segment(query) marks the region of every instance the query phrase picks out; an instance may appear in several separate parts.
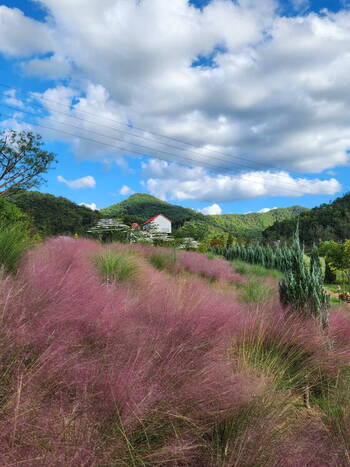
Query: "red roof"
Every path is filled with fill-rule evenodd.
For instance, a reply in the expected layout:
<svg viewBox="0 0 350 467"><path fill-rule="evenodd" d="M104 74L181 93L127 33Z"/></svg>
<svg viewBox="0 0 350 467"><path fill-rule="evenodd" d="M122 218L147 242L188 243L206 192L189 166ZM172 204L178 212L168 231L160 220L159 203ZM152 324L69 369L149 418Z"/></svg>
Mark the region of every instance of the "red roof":
<svg viewBox="0 0 350 467"><path fill-rule="evenodd" d="M146 221L144 224L145 225L151 222L157 218L157 217L162 216L171 222L169 218L168 219L165 215L161 214L157 214L159 215L156 215Z"/></svg>

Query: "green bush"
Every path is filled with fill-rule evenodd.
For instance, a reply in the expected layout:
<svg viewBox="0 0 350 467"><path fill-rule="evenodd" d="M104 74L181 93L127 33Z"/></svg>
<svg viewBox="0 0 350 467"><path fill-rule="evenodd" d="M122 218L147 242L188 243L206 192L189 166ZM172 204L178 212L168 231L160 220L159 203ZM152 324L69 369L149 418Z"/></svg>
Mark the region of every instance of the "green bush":
<svg viewBox="0 0 350 467"><path fill-rule="evenodd" d="M125 281L134 279L137 273L138 269L137 265L133 259L129 257L111 251L107 251L100 255L95 258L95 264L97 265L100 274L105 282L114 282Z"/></svg>
<svg viewBox="0 0 350 467"><path fill-rule="evenodd" d="M0 265L4 268L7 273L14 273L19 265L20 262L23 255L33 244L33 240L30 235L29 230L19 224L0 229Z"/></svg>
<svg viewBox="0 0 350 467"><path fill-rule="evenodd" d="M175 263L176 259L175 261L174 255L164 252L156 252L151 255L150 254L149 260L152 265L157 269L162 270L170 270L174 267Z"/></svg>

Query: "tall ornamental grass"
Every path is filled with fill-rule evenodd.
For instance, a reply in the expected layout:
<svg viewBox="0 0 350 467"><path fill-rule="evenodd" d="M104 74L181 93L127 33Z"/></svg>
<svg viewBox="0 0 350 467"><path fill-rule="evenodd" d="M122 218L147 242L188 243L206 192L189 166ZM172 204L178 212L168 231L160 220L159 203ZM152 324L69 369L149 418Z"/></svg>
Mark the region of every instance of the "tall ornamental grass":
<svg viewBox="0 0 350 467"><path fill-rule="evenodd" d="M107 251L95 257L95 263L98 269L100 274L105 282L109 283L114 282L125 281L134 279L137 275L138 269L137 265L132 257L128 256L112 251Z"/></svg>
<svg viewBox="0 0 350 467"><path fill-rule="evenodd" d="M150 251L130 248L140 270L136 280L127 278L111 287L104 286L94 258L117 252L122 256L128 254L128 248L110 245L108 249L90 240L51 239L31 250L20 265L17 276L0 276L0 465L53 466L88 466L117 465L219 467L269 465L348 465L348 428L347 375L350 359L350 320L347 313L339 311L330 316L327 338L313 320L288 315L275 301L251 306L233 301L228 281L222 289L202 278L197 267L186 275L176 275L154 268L148 261ZM310 409L305 405L305 387L309 388Z"/></svg>
<svg viewBox="0 0 350 467"><path fill-rule="evenodd" d="M28 231L29 230L19 224L0 228L0 265L9 273L14 273L17 269L24 253L33 245L33 242Z"/></svg>

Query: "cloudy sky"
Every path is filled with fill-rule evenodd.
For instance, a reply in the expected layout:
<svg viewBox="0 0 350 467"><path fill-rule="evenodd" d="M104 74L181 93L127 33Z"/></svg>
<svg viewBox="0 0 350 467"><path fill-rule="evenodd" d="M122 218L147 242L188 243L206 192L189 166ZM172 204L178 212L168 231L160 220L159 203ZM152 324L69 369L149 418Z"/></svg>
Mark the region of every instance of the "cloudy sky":
<svg viewBox="0 0 350 467"><path fill-rule="evenodd" d="M257 211L296 204L312 207L349 191L350 109L349 77L350 73L350 2L342 0L7 0L0 2L0 124L2 128L30 128L43 135L49 149L58 155L58 165L48 176L48 184L42 190L99 208L115 203L135 192L147 192L172 202L211 213Z"/></svg>

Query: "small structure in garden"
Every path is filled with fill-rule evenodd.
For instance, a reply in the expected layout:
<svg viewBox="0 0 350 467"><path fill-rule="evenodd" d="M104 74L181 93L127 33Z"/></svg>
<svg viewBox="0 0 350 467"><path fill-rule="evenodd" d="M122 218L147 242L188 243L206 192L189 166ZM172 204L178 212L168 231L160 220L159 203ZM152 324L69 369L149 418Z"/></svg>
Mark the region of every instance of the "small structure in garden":
<svg viewBox="0 0 350 467"><path fill-rule="evenodd" d="M167 217L162 214L157 214L159 215L154 216L146 221L143 225L143 230L146 231L150 231L153 233L158 233L171 234L172 230L172 225L171 221Z"/></svg>
<svg viewBox="0 0 350 467"><path fill-rule="evenodd" d="M140 230L141 228L139 224L138 223L134 223L131 225L131 229L134 230Z"/></svg>

